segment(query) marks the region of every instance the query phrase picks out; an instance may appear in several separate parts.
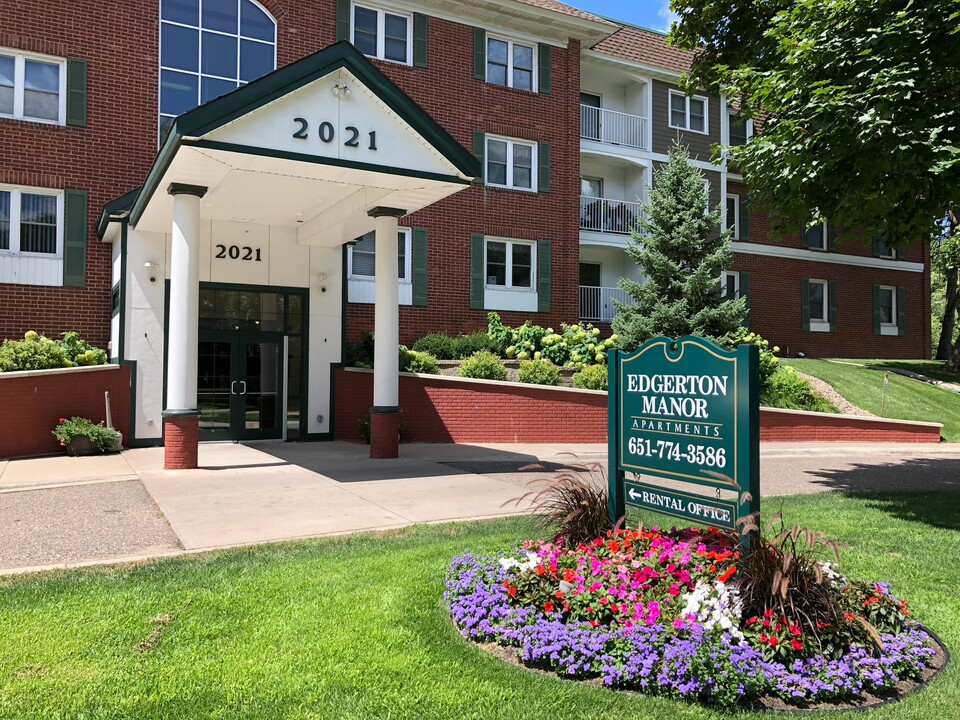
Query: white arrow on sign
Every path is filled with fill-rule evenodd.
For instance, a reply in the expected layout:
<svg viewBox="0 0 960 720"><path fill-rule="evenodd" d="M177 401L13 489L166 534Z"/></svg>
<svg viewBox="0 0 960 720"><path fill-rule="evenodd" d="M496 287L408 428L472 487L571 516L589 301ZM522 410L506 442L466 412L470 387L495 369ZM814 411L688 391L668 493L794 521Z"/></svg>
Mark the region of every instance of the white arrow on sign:
<svg viewBox="0 0 960 720"><path fill-rule="evenodd" d="M628 491L628 495L632 501L637 499L635 498L641 494L635 492L634 488L630 487Z"/></svg>

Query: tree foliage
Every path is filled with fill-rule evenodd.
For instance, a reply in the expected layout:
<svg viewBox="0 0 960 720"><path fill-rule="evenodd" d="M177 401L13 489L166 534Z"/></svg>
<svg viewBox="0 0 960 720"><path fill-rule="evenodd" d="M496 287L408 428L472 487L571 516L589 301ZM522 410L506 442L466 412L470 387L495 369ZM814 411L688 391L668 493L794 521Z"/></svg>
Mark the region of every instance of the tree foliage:
<svg viewBox="0 0 960 720"><path fill-rule="evenodd" d="M642 282L622 278L619 286L638 302L635 306L615 302L618 311L612 323L621 348L632 350L655 335L678 337L689 334L704 336L718 341L741 325L746 312L745 301L725 299L720 293L720 274L732 261L728 231L718 232L720 217L719 207L707 213L708 199L700 172L689 164L687 151L677 144L670 152L669 162L656 171L650 194L650 203L645 205L625 252L639 265L644 277Z"/></svg>

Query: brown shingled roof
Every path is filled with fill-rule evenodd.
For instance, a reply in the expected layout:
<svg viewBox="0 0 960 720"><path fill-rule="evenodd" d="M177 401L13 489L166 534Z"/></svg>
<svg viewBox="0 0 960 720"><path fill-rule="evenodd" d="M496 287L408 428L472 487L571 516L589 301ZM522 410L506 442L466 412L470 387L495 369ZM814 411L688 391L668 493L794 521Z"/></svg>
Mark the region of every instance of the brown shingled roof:
<svg viewBox="0 0 960 720"><path fill-rule="evenodd" d="M631 26L625 26L593 47L593 50L603 54L681 73L689 70L693 56L692 52L667 45L666 36L653 31Z"/></svg>
<svg viewBox="0 0 960 720"><path fill-rule="evenodd" d="M553 11L579 18L602 22L609 22L604 19L560 2L556 0L518 0L520 3Z"/></svg>

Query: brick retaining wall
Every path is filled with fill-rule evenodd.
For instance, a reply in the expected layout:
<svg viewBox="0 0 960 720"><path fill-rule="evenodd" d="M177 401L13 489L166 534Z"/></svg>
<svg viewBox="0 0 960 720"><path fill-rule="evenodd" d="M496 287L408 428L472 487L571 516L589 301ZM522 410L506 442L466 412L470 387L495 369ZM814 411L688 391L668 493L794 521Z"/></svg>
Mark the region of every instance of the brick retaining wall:
<svg viewBox="0 0 960 720"><path fill-rule="evenodd" d="M546 387L494 381L460 379L443 376L400 374L399 396L403 425L402 440L409 442L601 443L607 442L607 396L605 392ZM940 425L887 419L761 408L761 441L940 442ZM358 419L366 415L372 403L372 370L338 369L335 375L335 438L345 440L359 440Z"/></svg>

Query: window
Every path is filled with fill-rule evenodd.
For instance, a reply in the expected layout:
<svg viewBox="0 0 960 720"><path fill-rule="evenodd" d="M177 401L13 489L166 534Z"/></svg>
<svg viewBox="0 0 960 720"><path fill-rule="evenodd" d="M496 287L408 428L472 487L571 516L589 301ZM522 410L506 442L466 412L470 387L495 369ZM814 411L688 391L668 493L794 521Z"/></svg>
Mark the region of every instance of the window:
<svg viewBox="0 0 960 720"><path fill-rule="evenodd" d="M745 145L752 135L752 121L740 117L734 112L729 112L729 146L741 146Z"/></svg>
<svg viewBox="0 0 960 720"><path fill-rule="evenodd" d="M354 245L348 249L348 275L351 280L364 280L373 281L375 277L375 232L370 232L357 239ZM410 243L411 233L408 228L401 228L398 232L398 281L405 284L411 282L410 254Z"/></svg>
<svg viewBox="0 0 960 720"><path fill-rule="evenodd" d="M529 91L535 91L535 75L534 50L533 46L516 43L512 41L489 37L487 41L486 54L486 82L494 84Z"/></svg>
<svg viewBox="0 0 960 720"><path fill-rule="evenodd" d="M4 50L0 50L0 116L50 123L64 124L66 111L66 64L65 60Z"/></svg>
<svg viewBox="0 0 960 720"><path fill-rule="evenodd" d="M534 243L517 241L488 239L486 243L485 274L487 286L518 290L534 290L534 285L536 251Z"/></svg>
<svg viewBox="0 0 960 720"><path fill-rule="evenodd" d="M740 296L740 273L732 271L724 271L721 276L720 292L721 296L724 300L737 300Z"/></svg>
<svg viewBox="0 0 960 720"><path fill-rule="evenodd" d="M603 178L581 177L581 195L590 198L603 198Z"/></svg>
<svg viewBox="0 0 960 720"><path fill-rule="evenodd" d="M879 286L879 295L878 310L880 317L880 322L881 328L896 328L897 322L897 305L896 301L897 291L896 287L883 286Z"/></svg>
<svg viewBox="0 0 960 720"><path fill-rule="evenodd" d="M836 230L834 226L825 221L819 222L807 227L804 232L804 239L805 245L808 249L825 251L834 249L836 237Z"/></svg>
<svg viewBox="0 0 960 720"><path fill-rule="evenodd" d="M537 190L537 147L535 143L500 138L486 137L486 184L501 187L526 190Z"/></svg>
<svg viewBox="0 0 960 720"><path fill-rule="evenodd" d="M690 97L679 91L670 90L669 95L669 127L674 128L708 134L708 98L701 96Z"/></svg>
<svg viewBox="0 0 960 720"><path fill-rule="evenodd" d="M602 112L601 108L602 100L601 96L592 93L580 92L581 137L596 140L601 140L602 136L601 132L602 126Z"/></svg>
<svg viewBox="0 0 960 720"><path fill-rule="evenodd" d="M738 195L732 194L726 195L726 216L725 220L727 229L732 231L731 240L740 240L740 199Z"/></svg>
<svg viewBox="0 0 960 720"><path fill-rule="evenodd" d="M56 191L0 186L0 253L29 254L50 257L62 256L63 214L63 194Z"/></svg>
<svg viewBox="0 0 960 720"><path fill-rule="evenodd" d="M874 285L873 289L874 301L874 333L879 335L892 336L905 336L905 306L906 290L902 287Z"/></svg>
<svg viewBox="0 0 960 720"><path fill-rule="evenodd" d="M276 66L276 21L254 0L202 0L161 0L160 47L160 135L162 140L176 116L235 89L274 70Z"/></svg>
<svg viewBox="0 0 960 720"><path fill-rule="evenodd" d="M807 301L809 309L809 324L806 329L816 332L832 332L831 314L830 307L831 303L830 292L830 283L825 280L812 280L807 280Z"/></svg>
<svg viewBox="0 0 960 720"><path fill-rule="evenodd" d="M370 57L411 65L413 61L413 24L411 16L390 12L380 9L357 5L353 6L353 43L359 51Z"/></svg>
<svg viewBox="0 0 960 720"><path fill-rule="evenodd" d="M897 249L889 246L881 237L875 237L874 242L874 253L876 257L883 259L898 259Z"/></svg>

